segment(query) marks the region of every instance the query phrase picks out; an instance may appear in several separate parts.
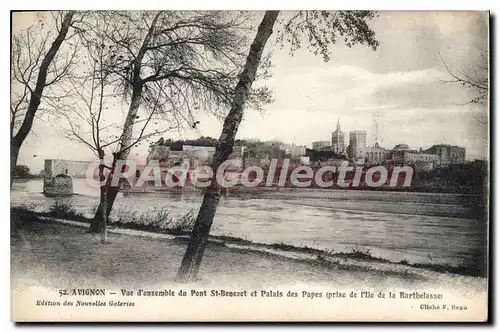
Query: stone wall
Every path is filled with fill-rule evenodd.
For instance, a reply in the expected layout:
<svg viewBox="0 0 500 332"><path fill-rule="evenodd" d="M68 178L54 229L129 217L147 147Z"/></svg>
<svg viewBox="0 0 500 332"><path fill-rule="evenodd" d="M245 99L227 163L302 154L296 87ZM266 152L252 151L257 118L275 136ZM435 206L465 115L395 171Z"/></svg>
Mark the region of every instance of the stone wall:
<svg viewBox="0 0 500 332"><path fill-rule="evenodd" d="M73 195L73 181L71 177L63 174L60 174L47 181L44 185L44 196L68 196Z"/></svg>
<svg viewBox="0 0 500 332"><path fill-rule="evenodd" d="M85 178L90 162L55 159L45 159L44 178L44 186L43 191L46 196L65 196L73 194L73 178Z"/></svg>

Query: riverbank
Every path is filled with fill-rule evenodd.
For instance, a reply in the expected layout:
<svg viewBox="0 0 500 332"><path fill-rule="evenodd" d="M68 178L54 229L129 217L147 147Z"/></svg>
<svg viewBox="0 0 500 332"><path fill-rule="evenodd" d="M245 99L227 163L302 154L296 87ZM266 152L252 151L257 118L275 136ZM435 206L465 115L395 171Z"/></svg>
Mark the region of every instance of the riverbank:
<svg viewBox="0 0 500 332"><path fill-rule="evenodd" d="M67 220L66 224L53 220L15 222L11 239L11 294L14 319L18 321L76 321L247 321L252 320L317 321L409 321L485 320L488 286L487 279L433 271L399 264L367 261L363 259L341 259L337 265L286 257L264 252L236 249L210 240L204 256L197 282L177 285L173 281L186 247L185 241L174 240L171 235L112 228L106 244L100 243L99 235L86 233L86 224ZM34 305L41 299L61 303L65 300L107 303L110 307L56 307ZM213 290L235 292L257 292L258 296L245 298L193 296L192 292L207 292L212 295ZM106 291L106 296L60 296L59 290L96 289ZM397 298L370 298L354 299L348 294L364 292L374 294L395 294ZM424 309L430 304L461 305L461 310L430 311ZM150 291L174 291L175 296L145 296ZM132 303L133 307L114 307L109 303L119 301ZM122 296L122 290L142 292L144 296ZM437 295L441 300L425 299L425 294ZM187 291L189 296L177 296L181 290ZM296 292L298 297L294 299L289 297L290 292ZM335 294L344 294L343 298L337 298ZM279 292L283 297L272 297Z"/></svg>
<svg viewBox="0 0 500 332"><path fill-rule="evenodd" d="M473 210L478 207L468 197L451 195L349 191L301 190L295 193L273 193L269 195L252 194L226 197L220 200L211 235L244 239L256 243L315 248L325 251L345 252L359 246L370 251L371 255L395 262L406 261L411 263L448 265L457 267L462 265L484 267L487 255L487 221ZM162 228L173 226L170 220L177 220L190 213L196 216L203 199L202 195L164 192L124 196L119 193L109 218L113 221L142 229L146 224L149 230L154 231L153 223ZM25 183L15 183L11 192L11 206L22 206L41 213L51 210L57 204L67 204L75 213L91 219L95 214L99 198L82 183L75 181L75 191L80 195L63 198L48 198L41 194L43 184L37 180ZM74 220L74 215L66 218Z"/></svg>
<svg viewBox="0 0 500 332"><path fill-rule="evenodd" d="M415 271L421 270L477 277L487 277L487 266L480 261L469 262L455 266L446 264L411 262L405 259L397 262L374 256L370 251L362 246L353 246L346 251L322 250L305 246L301 247L282 243L264 244L236 237L220 235L211 235L209 239L210 245L224 248L243 253L254 253L258 255L268 255L282 259L288 259L299 261L318 266L379 271L389 271L389 273L407 273L409 268ZM109 227L110 232L115 234L136 235L151 238L169 240L178 245L185 245L189 238L190 230L194 222L192 215L188 214L180 219L169 223L161 222L153 218L146 223L133 222L111 221ZM62 209L45 212L35 212L21 207L11 208L12 222L12 231L16 234L18 228L24 225L33 225L37 223L41 225L58 224L82 228L87 228L92 220L80 214Z"/></svg>

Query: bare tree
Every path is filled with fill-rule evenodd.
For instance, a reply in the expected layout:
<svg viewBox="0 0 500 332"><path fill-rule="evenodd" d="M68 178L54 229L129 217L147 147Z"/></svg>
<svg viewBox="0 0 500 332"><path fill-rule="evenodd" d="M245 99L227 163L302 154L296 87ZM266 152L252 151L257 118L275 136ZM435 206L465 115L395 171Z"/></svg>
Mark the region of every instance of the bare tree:
<svg viewBox="0 0 500 332"><path fill-rule="evenodd" d="M439 53L440 58L444 66L451 78L447 80L440 80L444 83L462 86L473 92L475 96L461 105L474 104L483 104L487 103L489 95L489 67L488 65L489 61L487 49L479 49L480 52L479 61L471 66L470 64L462 65L460 69L453 70L443 59L441 53Z"/></svg>
<svg viewBox="0 0 500 332"><path fill-rule="evenodd" d="M78 28L81 38L88 42L96 40L102 41L100 47L108 50L103 69L109 71L111 75L118 79L112 84L120 91L129 107L118 143L119 147L113 155L114 161L127 159L131 149L135 144L133 137L134 127L138 120L139 108L149 109L159 100L169 109L169 113L178 124L186 123L195 124L194 110L201 108L220 117L225 115L225 106L231 102L231 95L238 78L238 71L245 58L243 50L247 41L241 32L245 27L247 15L215 11L203 12L140 11L142 12L97 12ZM258 107L270 101L270 95L266 87L250 91L249 102ZM107 192L107 214L109 214L119 190L118 186L109 186ZM103 219L103 209L99 207L89 231L97 232ZM111 22L103 29L101 21ZM112 165L111 175L116 171Z"/></svg>
<svg viewBox="0 0 500 332"><path fill-rule="evenodd" d="M10 159L11 175L15 168L21 146L31 130L42 99L59 99L63 96L57 96L47 93L47 88L51 88L68 76L76 61L76 49L71 50L62 56L58 56L61 45L73 36L68 34L76 11L70 11L66 13L60 12L55 15L55 38L53 37L54 31L50 29L43 31L43 27L46 23L41 18L38 26L32 26L18 35L13 36L12 46L11 75L12 93L10 109L11 113L10 133L11 141L11 154Z"/></svg>
<svg viewBox="0 0 500 332"><path fill-rule="evenodd" d="M333 12L319 11L309 12L300 11L287 22L281 21L284 25L278 36L278 41L283 47L287 43L291 45L291 52L297 50L303 42L303 37L307 38L309 48L316 54L322 54L324 61L329 61L329 54L328 45L336 42L341 37L349 48L356 43L366 44L375 50L378 45L374 33L365 22L374 17L374 13L369 11L343 11ZM266 11L249 51L247 59L234 92L230 111L226 117L211 166L216 174L216 170L229 156L233 150L236 134L243 116L246 101L260 63L262 54L268 40L272 33L279 14L279 11ZM204 253L221 194L221 188L214 177L206 191L184 256L176 277L177 281L190 281L196 278Z"/></svg>
<svg viewBox="0 0 500 332"><path fill-rule="evenodd" d="M72 77L68 80L70 90L75 91L76 97L73 102L61 105L67 124L63 130L68 133L68 138L72 139L84 144L99 158L98 177L100 184L100 205L102 221L99 225L99 231L101 235L101 242L105 243L107 239L108 209L107 197L110 186L109 173L116 165L117 160L114 156L121 153L121 144L124 133L123 128L125 119L118 120L116 105L121 94L114 92L113 88L119 79L109 70L107 62L113 50L102 46L105 41L101 34L101 39L82 40L83 45L87 52L82 58L83 69L79 74ZM138 132L132 134L130 141L130 146L135 146L155 135L163 134L172 128L165 128L161 131L147 132L148 125L154 120L160 119L165 120L165 110L166 100L159 100L162 95L158 94L156 99L145 115L145 119L136 122L141 125ZM111 26L108 21L100 21L100 28L104 30ZM105 158L108 154L113 156L111 165L106 165Z"/></svg>

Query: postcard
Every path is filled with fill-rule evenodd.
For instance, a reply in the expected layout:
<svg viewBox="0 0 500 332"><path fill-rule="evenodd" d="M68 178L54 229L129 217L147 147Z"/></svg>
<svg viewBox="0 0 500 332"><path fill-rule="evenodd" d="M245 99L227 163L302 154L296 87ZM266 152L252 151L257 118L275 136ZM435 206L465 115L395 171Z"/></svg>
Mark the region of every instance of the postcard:
<svg viewBox="0 0 500 332"><path fill-rule="evenodd" d="M490 154L489 149L489 11L171 11L70 11L11 12L12 36L11 52L10 193L11 320L18 322L487 322L488 316Z"/></svg>

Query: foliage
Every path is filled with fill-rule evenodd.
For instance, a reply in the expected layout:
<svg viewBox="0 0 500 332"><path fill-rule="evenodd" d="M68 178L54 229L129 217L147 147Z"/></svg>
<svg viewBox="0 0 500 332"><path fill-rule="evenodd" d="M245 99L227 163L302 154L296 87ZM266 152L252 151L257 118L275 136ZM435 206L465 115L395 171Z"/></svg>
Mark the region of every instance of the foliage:
<svg viewBox="0 0 500 332"><path fill-rule="evenodd" d="M218 139L213 138L208 136L201 136L197 139L178 140L166 139L161 138L154 144L161 146L165 146L169 147L173 151L182 151L183 145L200 146L205 146L214 147L217 145ZM276 140L266 141L262 141L259 139L235 139L235 146L245 146L248 148L269 147L273 147L278 148L284 144L283 142Z"/></svg>
<svg viewBox="0 0 500 332"><path fill-rule="evenodd" d="M71 202L71 201L63 199L57 199L54 203L49 209L47 213L48 215L56 218L74 220L78 220L82 218L82 215L76 211Z"/></svg>
<svg viewBox="0 0 500 332"><path fill-rule="evenodd" d="M328 46L337 43L340 39L349 48L357 44L366 45L375 50L379 46L379 42L375 39L375 32L369 27L368 22L374 18L377 14L373 11L298 11L291 19L287 21L283 18L279 21L284 28L279 31L277 40L281 47L290 47L290 53L292 54L303 46L314 54L322 56L324 61L328 62L330 59L331 52ZM304 38L307 39L304 43Z"/></svg>
<svg viewBox="0 0 500 332"><path fill-rule="evenodd" d="M372 255L370 249L369 249L358 244L354 244L347 253L344 253L345 256L351 258L369 260L378 259L373 256Z"/></svg>
<svg viewBox="0 0 500 332"><path fill-rule="evenodd" d="M184 216L171 217L167 207L162 207L158 209L151 208L141 214L127 206L117 208L113 213L112 212L110 225L134 229L172 234L178 235L187 233L191 231L194 224L194 218L193 211L188 211Z"/></svg>
<svg viewBox="0 0 500 332"><path fill-rule="evenodd" d="M26 165L16 165L13 176L18 177L24 178L30 176L30 168Z"/></svg>
<svg viewBox="0 0 500 332"><path fill-rule="evenodd" d="M311 162L318 161L325 161L331 158L339 159L343 159L346 158L332 151L321 151L309 149L306 149L306 156L309 156Z"/></svg>
<svg viewBox="0 0 500 332"><path fill-rule="evenodd" d="M195 220L194 214L192 210L190 210L190 211L180 218L171 222L168 226L169 231L173 234L185 234L191 232L194 226Z"/></svg>
<svg viewBox="0 0 500 332"><path fill-rule="evenodd" d="M79 25L78 30L85 47L104 50L103 70L112 77L113 91L121 93L125 100L129 100L135 87L142 86L142 107L150 111L158 104L161 109L156 111L166 120L177 125L194 125L198 110L220 116L224 115L238 77L241 65L245 58L244 50L247 43L245 33L249 14L219 11L204 12L200 11L106 11L89 13L84 21ZM260 108L271 100L270 91L265 87L252 92L251 102L253 107Z"/></svg>

